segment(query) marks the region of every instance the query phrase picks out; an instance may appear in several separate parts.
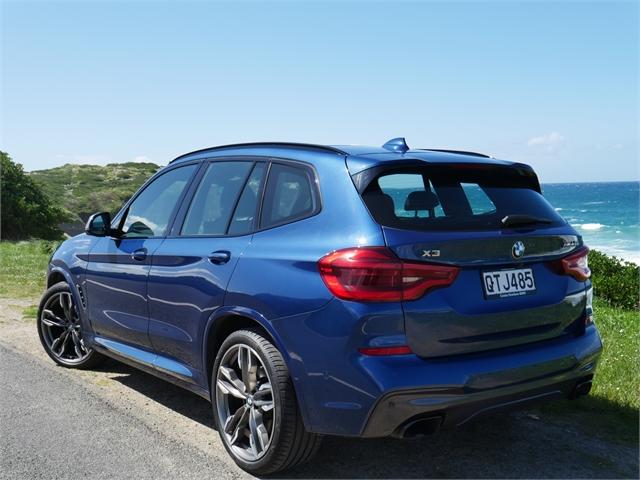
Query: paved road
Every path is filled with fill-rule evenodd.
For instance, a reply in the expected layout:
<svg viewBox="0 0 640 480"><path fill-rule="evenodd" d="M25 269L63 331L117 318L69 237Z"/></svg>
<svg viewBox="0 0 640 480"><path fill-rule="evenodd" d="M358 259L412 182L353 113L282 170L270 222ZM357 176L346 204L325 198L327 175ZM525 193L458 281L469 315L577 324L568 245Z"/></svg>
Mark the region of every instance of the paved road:
<svg viewBox="0 0 640 480"><path fill-rule="evenodd" d="M2 433L0 476L6 478L75 478L79 476L91 478L168 478L191 477L210 478L215 471L215 478L238 478L239 472L222 464L213 464L212 458L199 450L169 439L150 429L141 421L112 407L55 368L44 368L28 357L0 346L0 391L0 418Z"/></svg>
<svg viewBox="0 0 640 480"><path fill-rule="evenodd" d="M102 478L117 479L248 478L228 457L213 427L210 405L201 398L147 374L111 360L94 372L58 368L44 353L39 343L33 321L23 319L21 311L29 302L0 299L0 478L14 479L33 478ZM584 417L560 417L549 414L522 412L482 419L454 432L446 432L414 441L387 439L365 440L326 437L318 456L311 463L283 475L291 478L637 478L638 468L637 446L616 442L584 424Z"/></svg>

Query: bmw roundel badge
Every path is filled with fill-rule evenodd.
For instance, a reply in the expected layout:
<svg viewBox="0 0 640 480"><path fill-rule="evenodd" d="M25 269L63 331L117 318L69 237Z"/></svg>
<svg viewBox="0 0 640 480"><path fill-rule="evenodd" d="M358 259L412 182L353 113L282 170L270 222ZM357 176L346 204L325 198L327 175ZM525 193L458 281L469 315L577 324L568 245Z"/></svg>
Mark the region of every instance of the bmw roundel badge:
<svg viewBox="0 0 640 480"><path fill-rule="evenodd" d="M523 242L522 241L518 241L516 242L515 242L512 248L511 255L512 253L513 258L519 259L519 258L523 257L525 250L525 246Z"/></svg>

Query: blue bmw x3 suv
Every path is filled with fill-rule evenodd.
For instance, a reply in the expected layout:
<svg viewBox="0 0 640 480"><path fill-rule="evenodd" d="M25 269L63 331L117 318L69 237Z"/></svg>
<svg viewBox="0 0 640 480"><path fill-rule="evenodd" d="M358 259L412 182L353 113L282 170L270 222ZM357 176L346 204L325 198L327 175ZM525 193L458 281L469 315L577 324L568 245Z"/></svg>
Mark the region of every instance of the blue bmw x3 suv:
<svg viewBox="0 0 640 480"><path fill-rule="evenodd" d="M90 217L85 233L65 241L52 257L38 317L38 332L44 348L54 361L66 367L91 368L107 355L168 380L210 400L222 444L240 467L254 474L275 473L308 460L317 450L323 435L363 437L411 437L461 425L478 416L543 400L573 398L588 393L602 346L593 318L588 250L579 236L542 196L538 179L531 167L471 152L409 149L403 139L394 139L379 147L262 143L215 147L182 155L152 177L113 218L103 212Z"/></svg>

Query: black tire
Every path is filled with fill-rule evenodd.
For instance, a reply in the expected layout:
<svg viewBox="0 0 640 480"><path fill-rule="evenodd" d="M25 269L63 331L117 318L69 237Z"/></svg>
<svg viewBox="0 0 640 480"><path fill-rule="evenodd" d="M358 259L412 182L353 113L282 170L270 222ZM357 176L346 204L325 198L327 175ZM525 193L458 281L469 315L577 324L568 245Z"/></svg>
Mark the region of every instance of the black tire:
<svg viewBox="0 0 640 480"><path fill-rule="evenodd" d="M105 357L92 349L85 346L82 340L82 334L76 306L69 286L66 282L59 282L50 287L43 295L38 308L37 327L39 338L44 349L51 359L59 365L67 368L84 369L94 368L104 361ZM69 298L71 315L76 320L69 322L70 327L60 327L48 325L44 322L51 321L50 314L45 314L45 308L49 313L51 308L56 308L56 298ZM52 346L56 340L51 337L61 331L63 336L67 329L66 343L62 341L62 355L54 352ZM58 320L66 320L66 310L60 305L59 310L52 313Z"/></svg>
<svg viewBox="0 0 640 480"><path fill-rule="evenodd" d="M229 454L240 468L254 475L267 475L286 470L301 464L312 458L320 447L321 436L307 431L303 425L289 371L279 350L258 331L247 329L234 332L227 337L218 351L212 371L211 386L212 405L218 431L223 444ZM242 458L232 450L219 414L217 381L219 368L226 353L239 346L249 346L258 357L266 371L271 385L274 413L272 419L269 446L265 449L262 457L252 461Z"/></svg>

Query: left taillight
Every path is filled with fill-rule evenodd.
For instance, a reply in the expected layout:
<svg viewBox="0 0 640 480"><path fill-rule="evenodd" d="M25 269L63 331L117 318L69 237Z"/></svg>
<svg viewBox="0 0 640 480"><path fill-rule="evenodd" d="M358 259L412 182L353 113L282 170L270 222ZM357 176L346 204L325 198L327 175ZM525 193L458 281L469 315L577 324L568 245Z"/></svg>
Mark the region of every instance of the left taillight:
<svg viewBox="0 0 640 480"><path fill-rule="evenodd" d="M453 283L459 271L458 267L402 261L387 247L362 247L339 250L327 255L319 260L318 267L323 280L329 289L336 297L347 300L370 302L394 302L418 299L431 289L447 286Z"/></svg>
<svg viewBox="0 0 640 480"><path fill-rule="evenodd" d="M588 259L589 247L584 246L568 256L561 259L562 268L564 273L572 276L579 281L585 281L591 277L591 271L588 265Z"/></svg>

